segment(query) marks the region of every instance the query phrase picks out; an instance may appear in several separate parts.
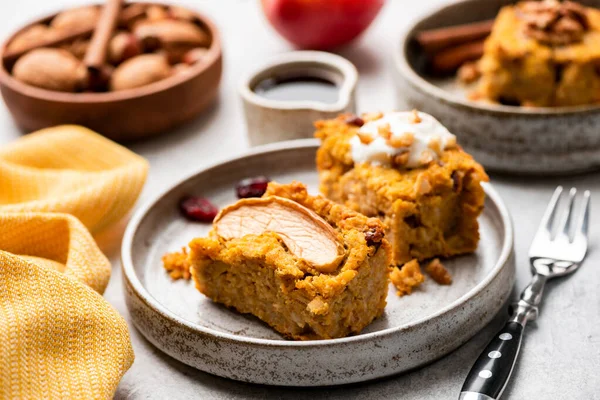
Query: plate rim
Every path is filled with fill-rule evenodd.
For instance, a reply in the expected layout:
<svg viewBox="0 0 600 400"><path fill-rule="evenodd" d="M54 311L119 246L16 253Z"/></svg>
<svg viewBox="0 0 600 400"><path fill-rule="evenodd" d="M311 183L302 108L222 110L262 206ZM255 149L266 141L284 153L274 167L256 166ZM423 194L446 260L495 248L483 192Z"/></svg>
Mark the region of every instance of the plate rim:
<svg viewBox="0 0 600 400"><path fill-rule="evenodd" d="M514 230L511 216L505 204L498 193L490 183L484 182L482 184L487 197L492 201L498 210L505 231L501 250L495 264L486 276L465 294L439 310L433 313L400 326L383 329L378 331L335 339L309 340L304 341L267 339L241 336L198 325L184 319L166 308L147 291L136 273L132 257L133 240L141 223L154 206L176 188L198 175L227 163L262 154L298 149L319 148L319 139L299 139L268 144L256 147L235 156L225 157L187 174L181 179L148 200L135 211L125 230L121 247L121 266L123 274L134 294L150 308L172 322L195 333L210 336L216 339L248 345L253 345L285 348L289 347L316 348L342 344L366 342L396 334L440 317L461 306L486 288L493 279L508 265L513 253L514 243Z"/></svg>

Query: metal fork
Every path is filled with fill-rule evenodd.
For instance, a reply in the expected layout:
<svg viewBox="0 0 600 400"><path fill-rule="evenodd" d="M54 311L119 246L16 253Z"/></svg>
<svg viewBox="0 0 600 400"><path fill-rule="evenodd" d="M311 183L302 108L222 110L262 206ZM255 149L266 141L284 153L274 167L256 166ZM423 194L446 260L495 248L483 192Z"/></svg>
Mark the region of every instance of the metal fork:
<svg viewBox="0 0 600 400"><path fill-rule="evenodd" d="M459 400L492 400L499 399L509 379L519 352L524 328L527 322L535 320L538 316L538 306L541 301L545 283L549 279L566 275L578 269L585 257L588 245L588 233L590 214L590 192L585 190L577 218L575 217L574 206L577 190L573 187L568 194L567 208L557 218L557 209L563 190L559 185L555 191L547 208L529 251L529 255L533 279L521 294L519 301L512 306L512 315L509 320L487 346L473 366L461 390ZM553 235L553 228L557 231Z"/></svg>

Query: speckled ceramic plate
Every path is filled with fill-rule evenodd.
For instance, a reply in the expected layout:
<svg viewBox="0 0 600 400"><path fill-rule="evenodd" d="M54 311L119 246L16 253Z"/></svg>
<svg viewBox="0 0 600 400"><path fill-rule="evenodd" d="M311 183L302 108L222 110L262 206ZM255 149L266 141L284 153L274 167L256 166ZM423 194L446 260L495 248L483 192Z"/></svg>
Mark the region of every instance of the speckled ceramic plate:
<svg viewBox="0 0 600 400"><path fill-rule="evenodd" d="M335 385L363 381L399 373L425 364L443 356L464 343L492 319L510 294L514 279L513 234L509 214L495 190L489 185L485 185L487 196L484 214L480 217L481 242L476 254L454 258L446 262L455 280L451 286L440 286L428 281L412 295L399 298L391 286L385 313L359 335L341 339L303 342L286 340L256 318L238 313L212 302L196 291L192 283L185 281L171 281L161 266L161 257L165 252L178 250L193 238L207 233L211 225L187 222L178 212L178 200L186 194L204 195L222 207L235 201L234 184L242 178L265 174L280 182L299 180L308 184L312 192L318 191L314 161L317 144L315 140L309 139L260 147L247 155L229 160L198 172L178 183L136 213L126 231L122 251L126 302L135 325L146 338L162 351L187 364L210 373L233 379L264 384L294 386Z"/></svg>
<svg viewBox="0 0 600 400"><path fill-rule="evenodd" d="M516 0L454 0L450 5L446 1L439 9L435 10L409 27L400 39L400 44L394 53L398 91L399 107L407 109L417 108L433 115L458 136L462 146L489 170L525 175L567 174L600 168L600 105L548 108L530 108L490 104L467 100L467 92L471 90L456 83L455 79L433 79L425 73L426 57L414 40L416 33L423 30L455 25L494 18L502 7ZM600 8L600 0L578 0L585 5Z"/></svg>

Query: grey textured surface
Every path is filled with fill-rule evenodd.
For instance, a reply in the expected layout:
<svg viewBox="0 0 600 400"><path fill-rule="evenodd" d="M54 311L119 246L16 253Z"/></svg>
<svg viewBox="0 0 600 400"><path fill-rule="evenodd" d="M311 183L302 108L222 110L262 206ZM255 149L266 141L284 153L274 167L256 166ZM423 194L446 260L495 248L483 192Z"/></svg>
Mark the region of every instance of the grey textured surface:
<svg viewBox="0 0 600 400"><path fill-rule="evenodd" d="M559 178L518 178L494 175L491 179L512 213L515 226L518 275L516 289L520 290L528 283L527 249L554 187L558 184L592 189L591 253L582 267L574 276L550 282L538 322L528 325L520 359L505 395L509 399L561 400L574 399L600 399L600 247L600 173ZM504 315L499 315L497 319L457 351L422 369L380 381L337 388L305 389L286 389L243 384L215 377L185 366L155 349L132 327L131 333L137 360L121 381L116 399L257 399L270 398L293 399L456 399L468 370L493 333L502 326ZM144 201L173 182L205 164L247 149L241 105L236 93L238 79L247 68L258 63L266 56L289 50L289 46L273 34L261 15L254 0L227 0L228 6L217 0L189 0L181 3L195 6L213 17L223 32L225 65L220 100L193 124L160 138L129 146L151 162L150 176L142 196ZM401 31L407 23L443 0L424 0L417 2L390 0L372 28L356 45L341 53L356 65L361 75L357 93L358 110L394 109L396 103L392 81L393 69L391 55ZM84 0L20 0L0 2L0 35L4 37L27 20L66 5L83 4ZM120 240L123 225L101 237L101 245L113 262L113 275L105 297L129 320L123 299L119 257ZM5 108L0 108L0 144L13 140L20 135Z"/></svg>

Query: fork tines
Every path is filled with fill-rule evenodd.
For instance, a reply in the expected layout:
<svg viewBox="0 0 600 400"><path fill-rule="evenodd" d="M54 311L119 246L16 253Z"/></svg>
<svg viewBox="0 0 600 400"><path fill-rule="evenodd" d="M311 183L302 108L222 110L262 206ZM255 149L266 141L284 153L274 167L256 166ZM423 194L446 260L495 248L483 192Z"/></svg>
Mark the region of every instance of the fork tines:
<svg viewBox="0 0 600 400"><path fill-rule="evenodd" d="M542 221L540 225L540 230L544 230L546 234L550 236L550 239L566 240L571 243L579 237L586 238L588 234L590 201L591 194L589 190L585 190L581 203L577 217L575 215L575 199L577 192L577 188L571 188L568 194L567 204L557 218L559 206L559 202L562 196L563 190L562 186L558 186L555 191L543 217ZM553 228L555 228L555 234L552 235ZM573 225L575 226L574 231L573 231Z"/></svg>

